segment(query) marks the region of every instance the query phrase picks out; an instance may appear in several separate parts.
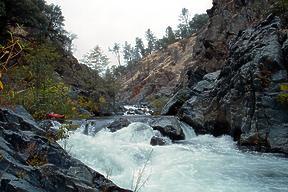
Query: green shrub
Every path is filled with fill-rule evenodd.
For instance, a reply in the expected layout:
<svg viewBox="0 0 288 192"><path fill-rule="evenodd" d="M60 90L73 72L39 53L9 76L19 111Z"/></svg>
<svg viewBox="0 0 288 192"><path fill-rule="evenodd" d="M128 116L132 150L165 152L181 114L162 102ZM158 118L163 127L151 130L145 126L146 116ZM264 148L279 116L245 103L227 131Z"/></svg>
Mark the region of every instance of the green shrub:
<svg viewBox="0 0 288 192"><path fill-rule="evenodd" d="M153 107L155 115L159 115L161 112L163 108L166 104L168 102L169 98L165 96L161 96L163 97L157 97L159 98L154 97L150 98L149 101L151 106Z"/></svg>
<svg viewBox="0 0 288 192"><path fill-rule="evenodd" d="M288 106L288 84L281 84L280 87L280 92L281 90L280 94L277 96L277 101L281 104L287 106Z"/></svg>
<svg viewBox="0 0 288 192"><path fill-rule="evenodd" d="M16 67L8 71L7 75L9 78L9 83L5 84L5 88L0 97L0 103L7 105L22 105L32 114L35 119L44 119L47 113L52 112L63 114L68 118L72 118L77 116L77 102L72 101L68 95L70 87L58 80L55 76L54 68L52 66L58 61L59 57L55 48L48 43L37 45L30 45L31 47L26 54L24 58L23 64Z"/></svg>

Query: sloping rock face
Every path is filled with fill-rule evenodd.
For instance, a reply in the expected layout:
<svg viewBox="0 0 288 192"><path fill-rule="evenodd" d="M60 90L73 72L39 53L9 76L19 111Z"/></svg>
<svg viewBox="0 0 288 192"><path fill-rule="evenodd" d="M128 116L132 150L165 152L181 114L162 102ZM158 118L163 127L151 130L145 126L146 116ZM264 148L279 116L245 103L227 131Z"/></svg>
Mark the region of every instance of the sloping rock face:
<svg viewBox="0 0 288 192"><path fill-rule="evenodd" d="M153 53L143 58L135 67L137 69L131 69L131 72L128 73L125 80L123 80L123 87L119 96L119 100L124 102L133 104L141 102L146 102L152 99L164 97L170 97L172 92L173 94L178 88L183 76L186 67L192 63L193 57L192 53L194 44L195 44L196 37L195 35L187 39L184 39L168 46L167 48Z"/></svg>
<svg viewBox="0 0 288 192"><path fill-rule="evenodd" d="M207 11L209 18L209 24L202 32L198 34L193 54L196 61L192 70L195 71L195 66L197 66L204 70L208 72L212 72L222 68L225 62L228 55L228 42L232 39L236 37L239 31L243 30L250 26L260 21L265 13L265 11L270 5L274 1L268 0L259 1L255 0L213 0L213 7Z"/></svg>
<svg viewBox="0 0 288 192"><path fill-rule="evenodd" d="M33 192L80 192L78 191L93 192L107 191L114 192L127 192L129 191L118 187L101 175L79 161L69 156L70 155L55 142L47 139L46 134L43 130L37 127L35 123L32 124L24 118L8 110L0 109L0 191L7 192Z"/></svg>
<svg viewBox="0 0 288 192"><path fill-rule="evenodd" d="M287 82L287 32L281 30L281 21L278 17L269 16L266 20L255 26L239 33L237 37L230 42L229 53L228 59L216 80L206 84L201 91L199 83L207 80L204 79L192 87L192 96L181 108L179 114L182 120L193 126L198 134L210 133L216 136L224 134L230 134L243 146L248 146L253 149L263 151L281 152L288 153L288 113L287 106L279 101L279 96L284 93L280 90ZM216 76L215 74L210 77Z"/></svg>

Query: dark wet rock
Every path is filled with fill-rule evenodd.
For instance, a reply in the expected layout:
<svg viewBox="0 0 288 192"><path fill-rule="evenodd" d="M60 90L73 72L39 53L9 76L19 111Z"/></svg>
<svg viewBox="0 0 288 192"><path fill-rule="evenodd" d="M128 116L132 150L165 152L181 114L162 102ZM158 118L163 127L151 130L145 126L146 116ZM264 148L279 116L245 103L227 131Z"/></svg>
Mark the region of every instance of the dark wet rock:
<svg viewBox="0 0 288 192"><path fill-rule="evenodd" d="M107 127L111 132L115 132L123 128L128 126L131 122L126 118L121 118L117 119L107 126Z"/></svg>
<svg viewBox="0 0 288 192"><path fill-rule="evenodd" d="M38 124L39 127L44 130L47 131L53 127L54 125L54 121L52 120L41 120L43 121L39 121Z"/></svg>
<svg viewBox="0 0 288 192"><path fill-rule="evenodd" d="M200 81L194 85L191 89L195 92L201 93L205 91L211 90L215 85L217 81L216 81L220 74L220 70L210 73L206 74L201 81Z"/></svg>
<svg viewBox="0 0 288 192"><path fill-rule="evenodd" d="M171 98L163 108L161 114L162 115L176 115L178 112L180 108L185 102L186 101L190 98L191 94L191 90L187 89L181 89Z"/></svg>
<svg viewBox="0 0 288 192"><path fill-rule="evenodd" d="M184 140L185 138L185 136L181 128L180 130L175 127L171 126L172 125L168 125L166 126L153 126L154 131L155 130L157 130L164 136L165 136L169 137L172 141L179 140Z"/></svg>
<svg viewBox="0 0 288 192"><path fill-rule="evenodd" d="M150 144L153 146L159 145L160 146L167 145L167 143L165 139L166 138L155 136L153 136L150 141Z"/></svg>
<svg viewBox="0 0 288 192"><path fill-rule="evenodd" d="M209 22L208 26L198 33L197 38L196 44L194 47L194 52L196 57L196 61L194 65L201 67L208 72L212 72L221 69L224 65L229 55L229 44L230 40L236 37L238 33L246 29L254 24L258 21L262 20L265 13L263 7L267 8L274 2L265 0L260 6L259 1L234 0L236 1L226 0L213 0L213 7L207 11L209 18Z"/></svg>
<svg viewBox="0 0 288 192"><path fill-rule="evenodd" d="M209 133L217 136L225 134L229 134L242 145L249 146L253 149L257 149L261 151L275 151L288 153L288 131L287 127L288 119L287 107L278 101L278 96L282 93L280 89L281 85L287 83L287 70L285 62L285 42L281 38L281 28L280 19L271 15L266 20L255 26L239 33L230 43L229 50L229 56L218 77L211 79L214 83L210 86L204 85L208 88L206 90L202 84L201 92L198 85L194 86L191 98L184 103L179 113L180 118L193 127L198 134L202 134Z"/></svg>
<svg viewBox="0 0 288 192"><path fill-rule="evenodd" d="M286 39L282 46L283 54L286 65L286 68L288 68L288 33L286 33Z"/></svg>
<svg viewBox="0 0 288 192"><path fill-rule="evenodd" d="M119 130L124 127L126 127L131 123L135 122L139 122L147 124L153 128L154 130L158 130L161 134L163 136L167 137L173 141L185 139L185 135L183 131L181 122L177 117L171 116L128 116L126 117L117 119L108 126L108 130L109 129L114 132Z"/></svg>
<svg viewBox="0 0 288 192"><path fill-rule="evenodd" d="M94 115L92 113L87 110L83 108L79 108L78 110L79 114L84 115L86 117L91 117Z"/></svg>
<svg viewBox="0 0 288 192"><path fill-rule="evenodd" d="M27 120L34 121L35 121L31 114L21 105L18 105L16 106L12 109L13 111L14 112L18 115L22 117Z"/></svg>
<svg viewBox="0 0 288 192"><path fill-rule="evenodd" d="M207 74L207 72L199 67L198 67L195 69L191 68L187 70L187 71L186 75L187 73L188 83L188 87L190 88L192 87L197 83L202 80L205 74Z"/></svg>
<svg viewBox="0 0 288 192"><path fill-rule="evenodd" d="M44 134L44 131L37 126L37 123L31 120L26 118L26 117L21 116L12 111L8 109L1 109L0 112L0 121L15 124L20 125L22 129L23 130L36 132L38 134Z"/></svg>
<svg viewBox="0 0 288 192"><path fill-rule="evenodd" d="M163 115L177 115L180 109L183 105L188 100L194 95L197 93L201 93L205 91L211 90L215 85L216 81L220 74L220 70L214 72L206 74L207 73L200 75L195 75L198 77L193 80L194 86L191 87L191 91L190 89L182 89L177 92L167 103L164 107L161 113Z"/></svg>
<svg viewBox="0 0 288 192"><path fill-rule="evenodd" d="M154 130L158 130L162 135L167 137L171 139L172 141L179 140L184 140L185 138L184 132L183 131L181 127L180 121L178 119L174 118L159 117L152 120L149 124Z"/></svg>
<svg viewBox="0 0 288 192"><path fill-rule="evenodd" d="M94 192L104 191L115 192L127 192L129 191L118 187L108 180L102 175L96 172L78 160L73 158L53 140L46 138L45 131L38 127L27 122L21 117L9 110L0 109L0 180L0 192L30 192L34 191L41 192L77 192L81 191Z"/></svg>

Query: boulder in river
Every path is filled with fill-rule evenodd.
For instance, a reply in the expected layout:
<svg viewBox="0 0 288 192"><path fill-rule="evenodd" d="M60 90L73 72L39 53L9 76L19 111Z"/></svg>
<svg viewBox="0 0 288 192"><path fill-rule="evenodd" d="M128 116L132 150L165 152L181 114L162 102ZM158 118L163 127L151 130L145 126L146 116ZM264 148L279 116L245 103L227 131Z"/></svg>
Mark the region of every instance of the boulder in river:
<svg viewBox="0 0 288 192"><path fill-rule="evenodd" d="M176 118L168 117L157 117L159 118L155 118L149 123L151 127L153 127L154 130L158 130L163 136L165 136L169 137L172 141L179 140L183 140L185 139L185 135L181 127L180 121Z"/></svg>
<svg viewBox="0 0 288 192"><path fill-rule="evenodd" d="M108 127L108 129L109 129L113 132L117 131L123 128L128 126L131 122L141 122L147 124L153 128L154 130L158 130L162 135L167 137L173 141L179 140L183 140L185 139L185 135L181 126L181 122L176 118L178 117L170 116L127 116L127 117L114 120Z"/></svg>
<svg viewBox="0 0 288 192"><path fill-rule="evenodd" d="M111 132L115 132L123 128L128 126L131 122L126 118L121 118L114 120L112 123L107 126L107 127Z"/></svg>
<svg viewBox="0 0 288 192"><path fill-rule="evenodd" d="M150 141L150 144L153 146L159 145L160 146L167 145L167 143L165 139L165 138L157 136L153 136Z"/></svg>

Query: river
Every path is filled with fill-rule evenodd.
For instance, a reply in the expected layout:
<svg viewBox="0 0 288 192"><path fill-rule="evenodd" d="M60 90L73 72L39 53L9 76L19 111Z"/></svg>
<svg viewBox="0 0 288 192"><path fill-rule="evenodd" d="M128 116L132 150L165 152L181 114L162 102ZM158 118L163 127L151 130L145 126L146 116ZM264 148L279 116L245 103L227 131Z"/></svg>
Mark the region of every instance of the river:
<svg viewBox="0 0 288 192"><path fill-rule="evenodd" d="M83 135L84 125L79 129L71 134L68 140L67 149L71 155L85 163L92 168L106 176L119 186L137 191L148 192L258 192L288 192L288 159L275 154L267 154L252 152L244 152L238 150L235 142L228 136L224 136L216 138L209 135L196 136L192 128L184 130L187 136L185 141L164 146L150 146L150 139L156 133L149 125L137 122L116 132L112 133L107 129L102 129L93 136Z"/></svg>

